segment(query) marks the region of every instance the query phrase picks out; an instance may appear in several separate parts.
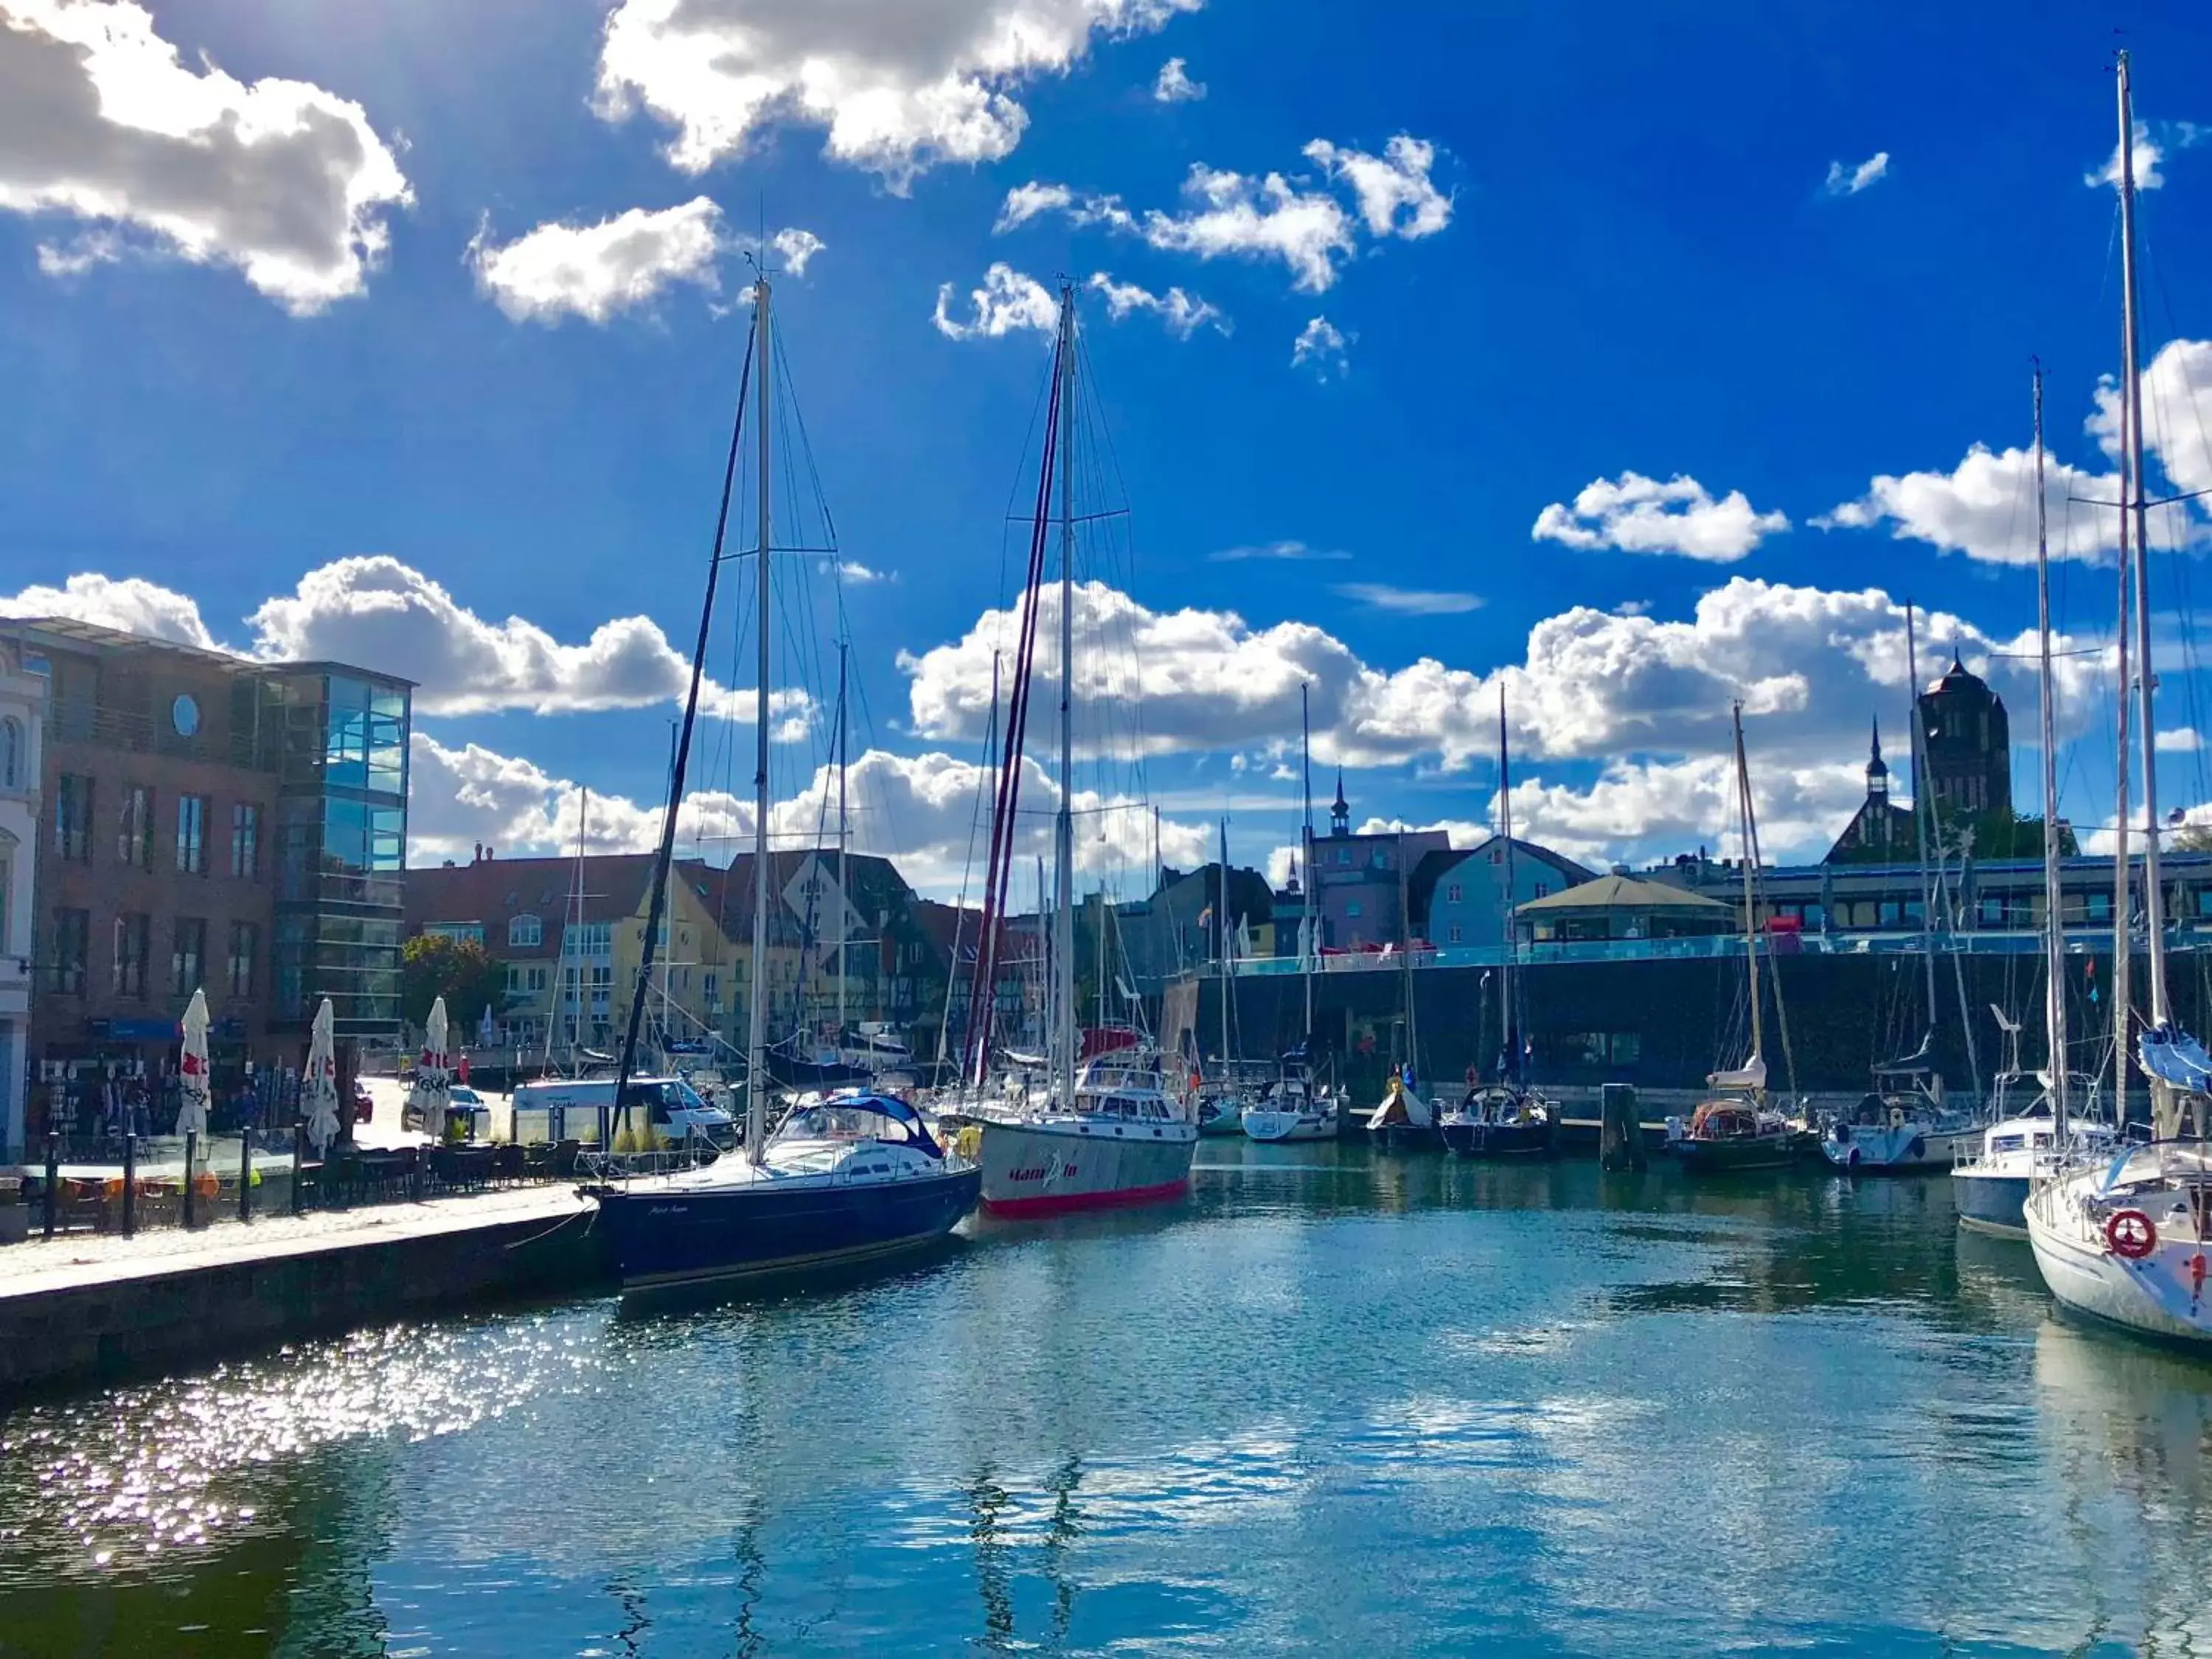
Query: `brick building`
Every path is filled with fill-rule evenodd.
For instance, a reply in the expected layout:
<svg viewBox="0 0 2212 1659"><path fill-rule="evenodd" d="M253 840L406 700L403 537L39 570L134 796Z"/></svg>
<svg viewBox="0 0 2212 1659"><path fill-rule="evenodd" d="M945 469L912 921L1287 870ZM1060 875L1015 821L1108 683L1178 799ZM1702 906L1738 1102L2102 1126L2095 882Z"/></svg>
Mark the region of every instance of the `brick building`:
<svg viewBox="0 0 2212 1659"><path fill-rule="evenodd" d="M338 664L270 664L64 619L0 622L0 641L48 690L40 785L30 1044L47 1082L118 1067L159 1076L173 1065L179 1018L195 989L205 989L213 1020L210 1043L219 1084L251 1060L296 1061L316 1004L331 996L342 1042L372 1044L396 1039L410 693L408 683Z"/></svg>

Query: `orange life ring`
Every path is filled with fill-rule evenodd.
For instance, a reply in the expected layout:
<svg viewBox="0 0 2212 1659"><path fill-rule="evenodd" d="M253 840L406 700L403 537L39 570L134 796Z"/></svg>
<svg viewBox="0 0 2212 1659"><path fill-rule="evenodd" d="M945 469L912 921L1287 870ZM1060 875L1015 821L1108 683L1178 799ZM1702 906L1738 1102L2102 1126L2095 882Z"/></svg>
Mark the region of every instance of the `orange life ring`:
<svg viewBox="0 0 2212 1659"><path fill-rule="evenodd" d="M2129 1209L2116 1212L2108 1218L2105 1229L2106 1242L2112 1251L2127 1261L2141 1261L2149 1256L2157 1248L2158 1237L2154 1221L2141 1210Z"/></svg>

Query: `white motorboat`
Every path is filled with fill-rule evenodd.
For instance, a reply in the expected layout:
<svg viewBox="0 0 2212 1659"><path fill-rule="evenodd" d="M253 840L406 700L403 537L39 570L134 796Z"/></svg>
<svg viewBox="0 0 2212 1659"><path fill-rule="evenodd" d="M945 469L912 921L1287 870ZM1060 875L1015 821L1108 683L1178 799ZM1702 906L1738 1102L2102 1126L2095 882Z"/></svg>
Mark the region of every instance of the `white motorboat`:
<svg viewBox="0 0 2212 1659"><path fill-rule="evenodd" d="M2212 1302L2206 1298L2207 1250L2212 1248L2212 1146L2199 1141L2162 1141L2123 1148L2109 1160L2036 1182L2025 1203L2025 1224L2039 1268L2055 1298L2069 1310L2133 1331L2212 1350Z"/></svg>
<svg viewBox="0 0 2212 1659"><path fill-rule="evenodd" d="M2071 1079L2070 1097L2077 1103L2062 1127L2050 1083L2024 1112L2002 1117L1984 1128L1976 1156L1960 1163L1951 1171L1954 1201L1960 1225L1970 1231L2025 1240L2027 1236L2023 1208L2034 1182L2051 1179L2068 1168L2110 1156L2117 1142L2112 1128L2097 1120L2095 1079L2078 1075ZM2006 1079L2000 1079L2000 1099Z"/></svg>

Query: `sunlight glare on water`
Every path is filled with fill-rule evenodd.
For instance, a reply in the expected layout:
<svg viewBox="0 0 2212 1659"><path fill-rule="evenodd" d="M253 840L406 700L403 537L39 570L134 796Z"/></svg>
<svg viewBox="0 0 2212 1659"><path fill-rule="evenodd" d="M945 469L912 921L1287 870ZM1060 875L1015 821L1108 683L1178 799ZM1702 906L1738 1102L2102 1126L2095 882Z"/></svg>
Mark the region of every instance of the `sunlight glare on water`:
<svg viewBox="0 0 2212 1659"><path fill-rule="evenodd" d="M866 1283L693 1308L625 1308L607 1298L375 1331L190 1376L24 1407L0 1423L0 1652L35 1654L1061 1653L1693 1653L1790 1646L1838 1652L2185 1651L2212 1642L2203 1591L2212 1370L2054 1322L2024 1249L1955 1236L1944 1182L1849 1184L1815 1176L1698 1188L1669 1175L1604 1177L1586 1163L1516 1170L1235 1144L1208 1150L1192 1200L1146 1212L1018 1229L980 1223L948 1257Z"/></svg>

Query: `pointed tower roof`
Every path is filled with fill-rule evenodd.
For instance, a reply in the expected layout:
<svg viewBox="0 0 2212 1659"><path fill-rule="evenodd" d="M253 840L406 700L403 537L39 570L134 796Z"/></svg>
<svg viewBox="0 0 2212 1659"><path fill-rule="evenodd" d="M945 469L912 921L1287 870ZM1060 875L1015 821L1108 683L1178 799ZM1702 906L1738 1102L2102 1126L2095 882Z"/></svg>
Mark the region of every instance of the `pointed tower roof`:
<svg viewBox="0 0 2212 1659"><path fill-rule="evenodd" d="M1340 814L1347 813L1349 809L1345 795L1343 770L1340 765L1337 769L1336 789L1334 800L1332 804L1332 811Z"/></svg>
<svg viewBox="0 0 2212 1659"><path fill-rule="evenodd" d="M1866 775L1870 782L1876 779L1887 779L1889 770L1881 750L1878 715L1873 720L1870 758L1866 769Z"/></svg>

